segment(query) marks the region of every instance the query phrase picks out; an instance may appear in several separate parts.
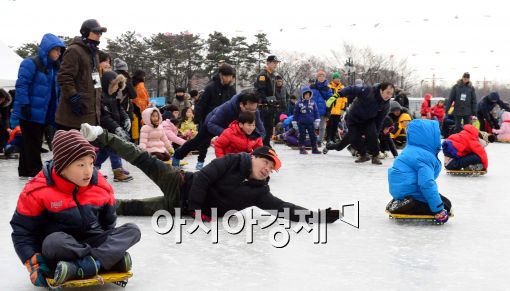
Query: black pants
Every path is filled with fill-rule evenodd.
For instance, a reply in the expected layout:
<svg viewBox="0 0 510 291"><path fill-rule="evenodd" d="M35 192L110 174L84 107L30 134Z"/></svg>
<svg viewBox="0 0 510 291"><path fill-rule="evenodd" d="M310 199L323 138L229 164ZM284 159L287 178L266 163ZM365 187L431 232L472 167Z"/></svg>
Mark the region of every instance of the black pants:
<svg viewBox="0 0 510 291"><path fill-rule="evenodd" d="M350 131L348 131L346 135L344 135L343 139L338 143L330 145L326 145L326 148L329 150L335 150L340 151L342 150L350 144Z"/></svg>
<svg viewBox="0 0 510 291"><path fill-rule="evenodd" d="M72 129L75 129L79 131L81 129L79 128L75 128L69 127L59 124L57 124L57 130L63 130L68 131Z"/></svg>
<svg viewBox="0 0 510 291"><path fill-rule="evenodd" d="M274 123L274 109L273 109L269 107L259 107L260 117L264 127L266 135L265 136L263 140L263 145L266 146L270 146L270 141L272 137L273 133Z"/></svg>
<svg viewBox="0 0 510 291"><path fill-rule="evenodd" d="M425 215L432 215L436 214L431 211L429 206L428 203L419 201L414 199L413 198L413 202L400 209L393 212L391 213L398 214L404 214ZM444 205L444 207L450 214L452 205L450 200L444 196L440 194L440 197Z"/></svg>
<svg viewBox="0 0 510 291"><path fill-rule="evenodd" d="M466 116L454 116L455 120L455 129L456 133L457 133L463 130L463 125L471 124L470 121L470 116L468 115Z"/></svg>
<svg viewBox="0 0 510 291"><path fill-rule="evenodd" d="M336 139L338 134L338 125L340 121L341 117L340 115L331 115L328 120L326 128L326 140L329 141L333 141L333 143Z"/></svg>
<svg viewBox="0 0 510 291"><path fill-rule="evenodd" d="M214 136L210 133L205 125L201 127L195 137L186 142L174 152L174 158L181 160L188 155L191 151L195 150L199 150L199 154L198 159L199 162L204 162L206 157L207 152L207 148L209 147L211 141Z"/></svg>
<svg viewBox="0 0 510 291"><path fill-rule="evenodd" d="M45 125L33 122L22 120L20 120L20 127L22 132L23 140L22 146L20 154L18 170L18 175L21 177L34 177L42 169L41 152L41 148L43 141L43 137L45 129Z"/></svg>
<svg viewBox="0 0 510 291"><path fill-rule="evenodd" d="M477 155L473 153L470 153L464 157L452 159L445 167L448 170L460 170L465 168L469 166L469 165L482 164L481 158Z"/></svg>
<svg viewBox="0 0 510 291"><path fill-rule="evenodd" d="M350 141L353 146L362 156L366 155L367 151L376 157L379 153L378 134L375 122L375 120L373 120L363 123L349 123L348 128L350 137ZM361 138L364 134L365 139Z"/></svg>
<svg viewBox="0 0 510 291"><path fill-rule="evenodd" d="M100 261L104 269L108 270L121 260L128 249L139 241L141 237L141 232L135 224L127 223L119 227L109 230L81 241L76 240L74 237L64 232L55 232L47 236L44 240L42 246L42 255L47 259L50 266L54 267L60 261L73 261L89 255L95 259Z"/></svg>
<svg viewBox="0 0 510 291"><path fill-rule="evenodd" d="M398 156L398 153L395 144L390 136L390 134L385 134L381 133L379 136L380 146L380 150L383 151L391 151L391 152L394 157Z"/></svg>

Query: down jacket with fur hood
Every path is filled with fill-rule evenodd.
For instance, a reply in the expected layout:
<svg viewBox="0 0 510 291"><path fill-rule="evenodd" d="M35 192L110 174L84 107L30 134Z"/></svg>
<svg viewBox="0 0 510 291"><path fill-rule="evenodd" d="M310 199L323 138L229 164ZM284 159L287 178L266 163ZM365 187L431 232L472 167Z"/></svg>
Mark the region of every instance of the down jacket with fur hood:
<svg viewBox="0 0 510 291"><path fill-rule="evenodd" d="M120 99L117 99L117 93L125 88L126 84L126 79L123 75L110 71L104 73L101 80L102 91L101 102L101 112L100 125L105 128L110 132L115 133L116 128L123 127L125 120L129 118L125 110L120 103ZM117 88L113 87L117 86Z"/></svg>

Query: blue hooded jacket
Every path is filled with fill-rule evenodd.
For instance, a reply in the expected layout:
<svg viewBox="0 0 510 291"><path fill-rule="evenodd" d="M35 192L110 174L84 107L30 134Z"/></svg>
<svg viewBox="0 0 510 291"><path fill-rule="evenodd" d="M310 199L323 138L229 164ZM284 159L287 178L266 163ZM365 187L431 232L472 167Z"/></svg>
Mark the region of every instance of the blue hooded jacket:
<svg viewBox="0 0 510 291"><path fill-rule="evenodd" d="M18 73L18 78L16 82L16 96L13 108L13 114L16 118L41 124L54 124L55 114L57 108L59 92L59 88L56 81L56 77L60 61L55 62L47 55L53 48L58 47L65 49L65 45L61 39L49 33L44 35L38 49L37 56L46 70L45 72L40 71L32 58L27 58L22 61ZM22 105L29 105L31 110L31 114L30 118L23 116L21 110Z"/></svg>
<svg viewBox="0 0 510 291"><path fill-rule="evenodd" d="M309 88L313 91L312 100L316 103L319 113L320 116L325 116L327 112L327 109L326 102L333 94L333 92L331 88L329 88L329 82L330 81L326 80L325 81L321 83L317 81Z"/></svg>
<svg viewBox="0 0 510 291"><path fill-rule="evenodd" d="M217 107L206 116L204 123L207 129L211 134L215 136L219 136L230 124L232 122L237 119L241 110L240 105L239 96L244 93L239 93L231 98L230 100ZM256 117L256 128L250 137L260 137L264 138L266 134L261 120L259 112L257 108Z"/></svg>
<svg viewBox="0 0 510 291"><path fill-rule="evenodd" d="M437 155L441 149L439 122L432 120L425 120L417 119L411 121L407 128L407 145L388 170L389 191L395 200L410 196L416 200L427 203L431 211L435 213L441 211L444 207L437 188L436 180L440 173L441 169L441 163L437 157Z"/></svg>
<svg viewBox="0 0 510 291"><path fill-rule="evenodd" d="M296 103L293 116L293 120L299 123L308 125L313 124L315 120L320 119L318 108L315 102L311 99L307 100L303 99L304 94L307 92L313 94L312 90L310 90L310 87L303 87L301 90L301 96L300 100Z"/></svg>

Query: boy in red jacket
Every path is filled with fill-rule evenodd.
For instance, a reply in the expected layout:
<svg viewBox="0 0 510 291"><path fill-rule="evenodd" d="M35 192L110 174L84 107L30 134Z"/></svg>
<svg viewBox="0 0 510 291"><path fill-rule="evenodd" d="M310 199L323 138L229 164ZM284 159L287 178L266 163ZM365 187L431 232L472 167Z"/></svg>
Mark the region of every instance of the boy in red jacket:
<svg viewBox="0 0 510 291"><path fill-rule="evenodd" d="M451 135L442 143L442 147L445 158L444 162L446 170L474 170L479 171L488 169L488 159L487 154L484 148L491 142L495 142L495 137L484 132L479 132L477 128L472 125L466 124L461 132Z"/></svg>
<svg viewBox="0 0 510 291"><path fill-rule="evenodd" d="M73 279L80 279L97 275L100 270L126 272L131 269L131 256L125 251L140 240L140 230L135 224L128 223L116 228L115 200L113 190L102 175L94 168L95 152L93 146L76 130L65 131L60 130L55 133L53 143L53 161L47 162L42 171L26 184L19 197L16 210L10 223L13 229L12 238L17 254L30 273L31 282L36 286L47 287L46 277L51 277L54 269L54 282L58 285Z"/></svg>
<svg viewBox="0 0 510 291"><path fill-rule="evenodd" d="M261 136L255 131L256 125L255 121L257 116L252 112L246 111L240 113L238 119L230 124L216 140L214 143L215 153L217 158L220 158L227 154L244 152L250 153L257 148L263 146L263 141Z"/></svg>

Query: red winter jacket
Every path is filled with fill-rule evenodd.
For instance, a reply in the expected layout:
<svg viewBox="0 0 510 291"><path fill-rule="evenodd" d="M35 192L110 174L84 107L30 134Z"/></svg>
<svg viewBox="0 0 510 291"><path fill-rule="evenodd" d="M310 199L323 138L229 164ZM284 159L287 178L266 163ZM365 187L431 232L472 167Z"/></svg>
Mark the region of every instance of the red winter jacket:
<svg viewBox="0 0 510 291"><path fill-rule="evenodd" d="M451 141L457 152L459 156L463 157L470 153L474 153L479 156L485 169L488 169L488 158L484 147L480 144L478 136L478 129L472 125L468 124L464 126L464 130L456 134L451 135L446 139Z"/></svg>
<svg viewBox="0 0 510 291"><path fill-rule="evenodd" d="M438 106L436 103L431 109L431 113L432 117L438 117L436 118L440 121L438 122L443 122L445 113L444 106Z"/></svg>
<svg viewBox="0 0 510 291"><path fill-rule="evenodd" d="M431 111L430 106L432 95L430 94L425 94L424 99L421 106L421 112L420 110L421 116L427 116L429 115Z"/></svg>
<svg viewBox="0 0 510 291"><path fill-rule="evenodd" d="M262 138L258 137L254 139L249 138L241 129L238 124L238 121L233 121L214 142L215 152L217 158L223 157L224 155L232 153L239 153L243 152L250 153L255 149L259 147L263 146Z"/></svg>
<svg viewBox="0 0 510 291"><path fill-rule="evenodd" d="M16 210L10 223L13 229L12 238L16 252L23 263L35 253L41 252L42 244L45 237L54 232L64 232L71 235L80 241L115 227L116 222L115 201L113 190L102 175L95 170L89 186L80 187L56 174L51 163L47 163L41 172L26 184L19 197Z"/></svg>

